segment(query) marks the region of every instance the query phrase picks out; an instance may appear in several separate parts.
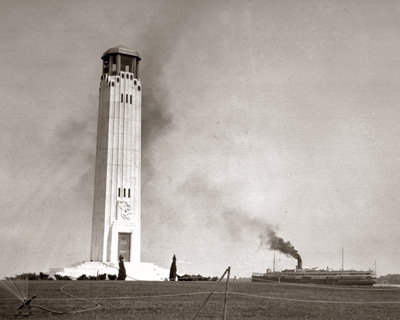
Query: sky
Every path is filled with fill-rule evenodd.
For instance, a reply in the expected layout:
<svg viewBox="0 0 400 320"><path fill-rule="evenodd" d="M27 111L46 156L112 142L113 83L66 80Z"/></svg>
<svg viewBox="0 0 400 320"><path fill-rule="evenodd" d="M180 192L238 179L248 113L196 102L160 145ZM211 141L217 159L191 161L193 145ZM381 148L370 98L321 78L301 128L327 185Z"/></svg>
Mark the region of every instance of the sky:
<svg viewBox="0 0 400 320"><path fill-rule="evenodd" d="M26 272L37 272L89 260L90 248L99 86L102 54L111 47L126 45L141 54L140 77L143 89L142 116L142 260L169 269L174 253L177 258L178 274L220 275L231 265L231 276L246 277L273 267L274 251L262 240L267 230L294 246L302 258L304 266L339 269L376 269L378 275L400 273L399 241L400 120L400 4L396 1L334 1L152 0L113 1L5 0L0 2L0 104L0 209L0 278ZM296 259L276 251L275 269L295 268Z"/></svg>

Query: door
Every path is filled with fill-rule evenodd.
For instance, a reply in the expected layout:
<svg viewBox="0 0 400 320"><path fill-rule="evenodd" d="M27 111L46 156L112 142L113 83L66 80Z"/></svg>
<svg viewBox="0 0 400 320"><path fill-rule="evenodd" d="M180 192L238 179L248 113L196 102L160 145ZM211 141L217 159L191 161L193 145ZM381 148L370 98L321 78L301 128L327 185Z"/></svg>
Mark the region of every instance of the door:
<svg viewBox="0 0 400 320"><path fill-rule="evenodd" d="M118 260L120 255L121 255L124 257L124 261L127 262L131 261L130 260L130 252L131 234L129 233L118 233Z"/></svg>

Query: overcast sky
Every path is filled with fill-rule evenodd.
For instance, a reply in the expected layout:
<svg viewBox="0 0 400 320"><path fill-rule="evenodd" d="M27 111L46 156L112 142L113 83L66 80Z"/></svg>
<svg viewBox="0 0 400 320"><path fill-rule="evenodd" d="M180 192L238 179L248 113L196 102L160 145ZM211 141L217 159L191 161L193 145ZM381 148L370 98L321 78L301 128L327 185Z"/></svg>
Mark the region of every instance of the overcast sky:
<svg viewBox="0 0 400 320"><path fill-rule="evenodd" d="M143 102L142 261L169 268L174 253L177 257L178 274L193 273L208 276L220 275L231 265L231 275L246 276L272 268L273 251L260 246L260 235L268 225L286 241L290 241L302 256L304 266L341 268L343 246L345 268L373 269L376 261L378 275L400 272L399 242L400 78L400 5L398 1L204 1L60 1L52 0L10 1L0 2L0 102L0 171L0 278L23 272L37 272L89 260L99 87L102 54L111 47L124 44L140 53ZM277 252L276 269L293 268L297 261Z"/></svg>

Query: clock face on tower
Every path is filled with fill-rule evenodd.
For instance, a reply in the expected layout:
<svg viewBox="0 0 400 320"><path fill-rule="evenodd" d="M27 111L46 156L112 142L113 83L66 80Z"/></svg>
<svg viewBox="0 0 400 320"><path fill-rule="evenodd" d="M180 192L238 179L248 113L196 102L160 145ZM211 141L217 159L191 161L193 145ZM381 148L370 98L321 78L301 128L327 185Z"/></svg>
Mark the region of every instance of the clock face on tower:
<svg viewBox="0 0 400 320"><path fill-rule="evenodd" d="M133 215L131 205L129 202L122 200L117 201L118 218L122 218L124 220L129 221L131 220Z"/></svg>

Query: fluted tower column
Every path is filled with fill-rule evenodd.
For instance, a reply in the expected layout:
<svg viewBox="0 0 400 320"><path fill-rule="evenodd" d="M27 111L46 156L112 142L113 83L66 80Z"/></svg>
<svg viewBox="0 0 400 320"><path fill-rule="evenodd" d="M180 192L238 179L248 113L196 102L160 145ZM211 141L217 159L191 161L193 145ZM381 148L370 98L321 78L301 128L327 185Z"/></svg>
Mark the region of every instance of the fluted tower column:
<svg viewBox="0 0 400 320"><path fill-rule="evenodd" d="M124 256L126 262L140 263L141 215L141 85L138 75L140 57L138 53L122 45L108 50L102 55L103 65L100 86L96 158L91 250L91 261L117 262L120 254Z"/></svg>

